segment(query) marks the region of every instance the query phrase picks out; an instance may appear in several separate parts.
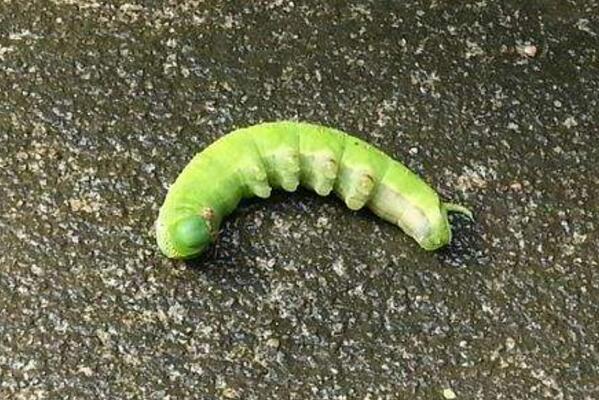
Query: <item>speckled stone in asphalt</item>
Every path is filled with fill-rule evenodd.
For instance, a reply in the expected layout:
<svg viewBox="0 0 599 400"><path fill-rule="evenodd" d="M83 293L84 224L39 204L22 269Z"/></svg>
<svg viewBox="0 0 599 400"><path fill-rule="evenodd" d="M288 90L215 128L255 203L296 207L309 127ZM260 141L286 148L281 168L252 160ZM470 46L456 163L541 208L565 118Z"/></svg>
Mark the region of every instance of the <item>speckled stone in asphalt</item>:
<svg viewBox="0 0 599 400"><path fill-rule="evenodd" d="M0 399L9 399L527 399L599 399L599 173L599 5L597 1L436 1L306 2L124 1L62 0L43 1L0 0ZM476 223L454 217L455 241L448 250L426 253L394 227L365 212L350 212L337 200L302 191L292 195L277 193L270 200L246 202L226 224L214 250L193 263L172 262L159 255L150 229L167 188L194 153L235 127L284 118L319 122L352 132L407 163L445 196L475 209Z"/></svg>

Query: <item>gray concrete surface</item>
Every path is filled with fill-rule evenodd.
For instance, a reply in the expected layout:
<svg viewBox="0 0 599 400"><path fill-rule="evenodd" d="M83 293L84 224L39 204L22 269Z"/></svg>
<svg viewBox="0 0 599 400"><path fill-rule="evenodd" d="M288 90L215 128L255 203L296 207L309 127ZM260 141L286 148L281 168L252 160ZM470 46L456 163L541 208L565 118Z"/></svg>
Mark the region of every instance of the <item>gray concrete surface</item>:
<svg viewBox="0 0 599 400"><path fill-rule="evenodd" d="M0 4L0 399L404 399L599 399L599 347L598 209L599 6L597 1L415 2L248 2L146 1L134 3L79 0L28 1L6 0ZM355 133L407 163L443 194L475 209L476 223L455 217L455 243L443 252L426 253L399 231L365 212L350 212L337 200L303 192L245 204L226 224L214 252L193 263L170 262L159 255L150 228L167 187L195 152L235 127L284 118L321 122Z"/></svg>

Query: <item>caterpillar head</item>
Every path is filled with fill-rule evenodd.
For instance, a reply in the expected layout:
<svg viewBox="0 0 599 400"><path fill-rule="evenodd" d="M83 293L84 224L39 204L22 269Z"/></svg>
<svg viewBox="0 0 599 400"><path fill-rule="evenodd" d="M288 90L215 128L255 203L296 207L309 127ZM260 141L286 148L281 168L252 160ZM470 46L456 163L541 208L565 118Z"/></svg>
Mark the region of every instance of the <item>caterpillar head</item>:
<svg viewBox="0 0 599 400"><path fill-rule="evenodd" d="M166 223L160 214L155 224L157 240L158 245L162 253L169 258L186 259L197 255L203 251L212 241L212 237L209 225L205 219L198 215L191 215L180 218L172 223Z"/></svg>
<svg viewBox="0 0 599 400"><path fill-rule="evenodd" d="M415 238L421 246L426 250L433 251L450 243L452 237L451 228L448 217L448 212L456 212L464 214L473 220L473 215L471 211L464 207L453 203L441 203L438 214L437 215L432 222L430 229L428 229L426 234L419 238Z"/></svg>

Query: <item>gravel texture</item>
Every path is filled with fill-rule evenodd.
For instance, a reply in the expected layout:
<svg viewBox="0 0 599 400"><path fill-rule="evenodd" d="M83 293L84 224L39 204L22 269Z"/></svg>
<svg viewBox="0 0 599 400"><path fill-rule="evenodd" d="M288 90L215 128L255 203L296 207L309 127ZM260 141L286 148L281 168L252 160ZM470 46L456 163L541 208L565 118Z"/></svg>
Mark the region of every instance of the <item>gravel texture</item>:
<svg viewBox="0 0 599 400"><path fill-rule="evenodd" d="M0 5L0 398L5 399L481 399L599 399L599 127L599 3L595 1L434 1L292 2L141 1L134 3L79 0L1 0ZM474 208L476 223L455 216L455 241L447 250L428 254L394 227L365 212L350 212L335 198L322 198L305 191L245 203L224 226L219 243L201 259L188 263L168 261L159 254L150 228L168 187L193 154L233 128L283 118L318 122L352 132L407 163L446 197Z"/></svg>

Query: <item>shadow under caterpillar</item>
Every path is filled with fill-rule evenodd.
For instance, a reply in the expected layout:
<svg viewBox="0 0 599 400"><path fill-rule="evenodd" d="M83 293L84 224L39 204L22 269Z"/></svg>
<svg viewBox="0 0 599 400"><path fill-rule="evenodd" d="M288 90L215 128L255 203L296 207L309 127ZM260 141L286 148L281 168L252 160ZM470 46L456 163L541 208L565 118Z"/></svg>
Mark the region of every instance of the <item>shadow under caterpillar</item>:
<svg viewBox="0 0 599 400"><path fill-rule="evenodd" d="M447 216L447 212L460 212L472 218L472 213L464 207L453 203L442 202L436 192L414 173L402 164L371 145L353 136L335 129L308 123L282 121L260 124L234 131L221 138L196 155L184 169L169 189L155 224L158 245L164 255L171 258L187 259L200 255L216 238L223 218L232 213L242 199L255 196L262 198L269 197L273 188L281 188L292 193L300 184L324 197L334 191L352 211L367 207L380 217L398 226L427 250L435 250L451 242L451 229Z"/></svg>

